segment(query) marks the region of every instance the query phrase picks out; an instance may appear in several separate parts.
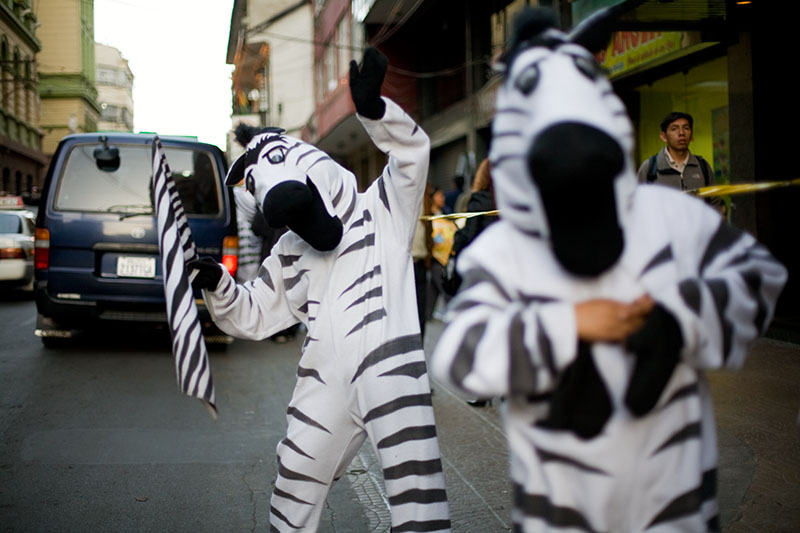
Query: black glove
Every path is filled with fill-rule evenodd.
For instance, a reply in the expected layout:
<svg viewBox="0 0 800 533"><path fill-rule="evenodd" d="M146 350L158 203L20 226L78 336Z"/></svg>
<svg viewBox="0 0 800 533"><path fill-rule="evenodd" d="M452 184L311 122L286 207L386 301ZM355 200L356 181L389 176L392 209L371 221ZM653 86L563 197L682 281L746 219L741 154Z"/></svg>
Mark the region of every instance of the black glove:
<svg viewBox="0 0 800 533"><path fill-rule="evenodd" d="M376 120L383 117L385 110L385 103L380 96L380 91L388 66L388 60L382 53L375 48L369 46L364 53L360 71L355 60L350 61L350 91L357 113L367 118Z"/></svg>
<svg viewBox="0 0 800 533"><path fill-rule="evenodd" d="M679 359L679 355L683 345L683 339L679 324L672 314L660 304L656 304L648 316L643 326L626 340L626 349L635 355L636 359L625 398L625 404L635 416L643 416L653 409L671 377Z"/></svg>
<svg viewBox="0 0 800 533"><path fill-rule="evenodd" d="M580 341L576 360L565 369L557 388L552 394L548 417L536 425L553 429L570 430L583 439L591 439L600 433L611 415L612 407L610 397L603 380L596 368L589 343Z"/></svg>
<svg viewBox="0 0 800 533"><path fill-rule="evenodd" d="M203 258L194 259L186 263L186 270L189 275L194 270L199 271L192 282L193 288L197 290L206 289L215 290L217 287L222 276L222 268L212 257L201 257Z"/></svg>

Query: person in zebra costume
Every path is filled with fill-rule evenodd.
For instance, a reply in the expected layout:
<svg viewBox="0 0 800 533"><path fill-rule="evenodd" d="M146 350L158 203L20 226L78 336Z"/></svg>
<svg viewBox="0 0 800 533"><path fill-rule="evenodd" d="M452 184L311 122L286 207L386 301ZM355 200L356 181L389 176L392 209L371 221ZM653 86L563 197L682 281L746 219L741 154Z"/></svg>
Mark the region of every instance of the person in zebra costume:
<svg viewBox="0 0 800 533"><path fill-rule="evenodd" d="M500 218L462 252L457 267L464 282L448 309L445 328L432 355L432 375L468 397L504 396L504 424L510 446L514 531L703 531L719 529L716 489L717 448L707 369L741 367L750 341L766 330L787 271L749 235L733 227L700 200L665 187L638 186L632 155L634 133L625 109L590 52L607 44L607 11L566 34L555 29L553 15L533 10L518 18L515 36L504 57L505 79L498 91L490 155Z"/></svg>
<svg viewBox="0 0 800 533"><path fill-rule="evenodd" d="M199 267L195 285L206 288L217 326L232 336L260 340L299 321L308 327L297 372L297 382L287 412L288 432L277 448L278 474L271 500L271 527L273 531L316 530L329 488L341 476L368 435L381 464L390 506L393 531L450 531L449 511L417 313L410 248L426 182L429 156L429 138L396 103L379 95L388 60L374 48L366 49L361 70L354 61L350 67L350 87L357 114L375 145L390 156L381 176L364 192L359 194L355 177L317 148L273 130L253 136L245 152L232 166L226 180L230 185L243 179L271 227L287 226L291 230L282 236L253 281L238 285L217 263L207 261Z"/></svg>

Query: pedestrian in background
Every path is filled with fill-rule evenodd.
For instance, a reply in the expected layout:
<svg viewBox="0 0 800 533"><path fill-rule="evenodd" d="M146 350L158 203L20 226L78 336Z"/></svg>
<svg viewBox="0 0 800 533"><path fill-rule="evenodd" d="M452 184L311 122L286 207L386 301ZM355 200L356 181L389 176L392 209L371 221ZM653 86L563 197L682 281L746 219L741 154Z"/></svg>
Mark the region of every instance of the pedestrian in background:
<svg viewBox="0 0 800 533"><path fill-rule="evenodd" d="M418 313L421 335L424 341L425 326L427 319L427 309L426 305L429 279L429 273L432 261L433 237L432 221L417 219L411 252L413 260ZM432 214L431 203L432 186L428 183L422 200L421 215L428 216Z"/></svg>
<svg viewBox="0 0 800 533"><path fill-rule="evenodd" d="M433 242L432 251L433 259L431 263L426 317L431 318L437 315L436 307L441 294L445 305L450 298L444 291L442 285L442 275L449 259L453 244L454 233L459 229L453 221L445 218L440 218L432 220L432 238ZM431 210L433 215L449 214L445 204L444 194L438 187L434 187L431 197L432 203Z"/></svg>
<svg viewBox="0 0 800 533"><path fill-rule="evenodd" d="M452 213L455 212L457 199L464 191L465 182L464 177L460 175L456 175L453 179L453 188L445 193L444 194L444 201L448 213Z"/></svg>
<svg viewBox="0 0 800 533"><path fill-rule="evenodd" d="M461 282L461 278L456 271L457 255L467 246L487 227L498 219L497 215L482 215L467 218L464 226L455 233L450 257L445 269L443 283L443 290L449 296L454 296ZM465 211L469 213L483 212L496 210L493 183L491 173L491 165L488 158L482 161L477 170Z"/></svg>
<svg viewBox="0 0 800 533"><path fill-rule="evenodd" d="M668 186L681 190L691 190L715 184L715 176L710 164L703 157L690 153L689 146L693 138L693 117L688 113L673 111L661 121L659 137L666 144L660 151L643 162L638 171L638 178L640 183L650 183ZM708 203L724 213L725 205L719 197L712 197L707 199Z"/></svg>
<svg viewBox="0 0 800 533"><path fill-rule="evenodd" d="M255 235L252 228L252 222L257 210L254 197L246 190L243 181L233 187L233 191L236 208L238 237L239 241L238 262L236 277L237 282L241 283L254 279L262 260L262 239Z"/></svg>

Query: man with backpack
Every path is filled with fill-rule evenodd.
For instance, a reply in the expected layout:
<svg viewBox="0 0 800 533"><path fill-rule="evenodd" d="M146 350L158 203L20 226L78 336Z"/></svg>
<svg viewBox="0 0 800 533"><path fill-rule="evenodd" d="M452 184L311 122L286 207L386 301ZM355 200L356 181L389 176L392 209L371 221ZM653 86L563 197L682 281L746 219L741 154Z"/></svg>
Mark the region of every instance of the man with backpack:
<svg viewBox="0 0 800 533"><path fill-rule="evenodd" d="M689 150L689 145L692 140L693 126L693 117L687 113L673 111L664 118L660 124L661 130L659 135L665 146L656 154L644 161L638 171L638 178L640 183L653 183L668 186L682 190L690 190L715 184L714 173L709 163L703 157L692 154ZM718 197L707 198L708 203L722 210L724 205Z"/></svg>

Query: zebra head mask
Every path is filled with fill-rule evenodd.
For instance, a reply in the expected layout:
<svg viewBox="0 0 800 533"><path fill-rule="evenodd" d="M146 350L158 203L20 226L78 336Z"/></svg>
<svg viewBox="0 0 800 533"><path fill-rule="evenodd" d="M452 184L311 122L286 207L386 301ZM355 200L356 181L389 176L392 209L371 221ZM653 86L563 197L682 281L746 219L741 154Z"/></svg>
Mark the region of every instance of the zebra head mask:
<svg viewBox="0 0 800 533"><path fill-rule="evenodd" d="M258 129L240 124L236 130L236 138L247 150L233 163L226 179L226 184L232 186L244 179L247 190L255 197L257 205L264 215L269 226L275 228L288 227L314 248L323 252L333 250L342 239L342 219L348 209L352 209L357 189L355 176L336 163L324 152L304 142L284 134L281 128Z"/></svg>
<svg viewBox="0 0 800 533"><path fill-rule="evenodd" d="M517 18L514 38L500 65L505 70L505 81L498 91L490 157L498 205L503 217L525 233L549 240L556 259L568 271L579 276L597 276L615 264L623 249L623 233L628 203L637 182L632 160L633 130L623 104L615 94L589 49L597 49L608 41L608 20L598 16L589 19L569 35L555 29L553 16L547 10L529 10Z"/></svg>

